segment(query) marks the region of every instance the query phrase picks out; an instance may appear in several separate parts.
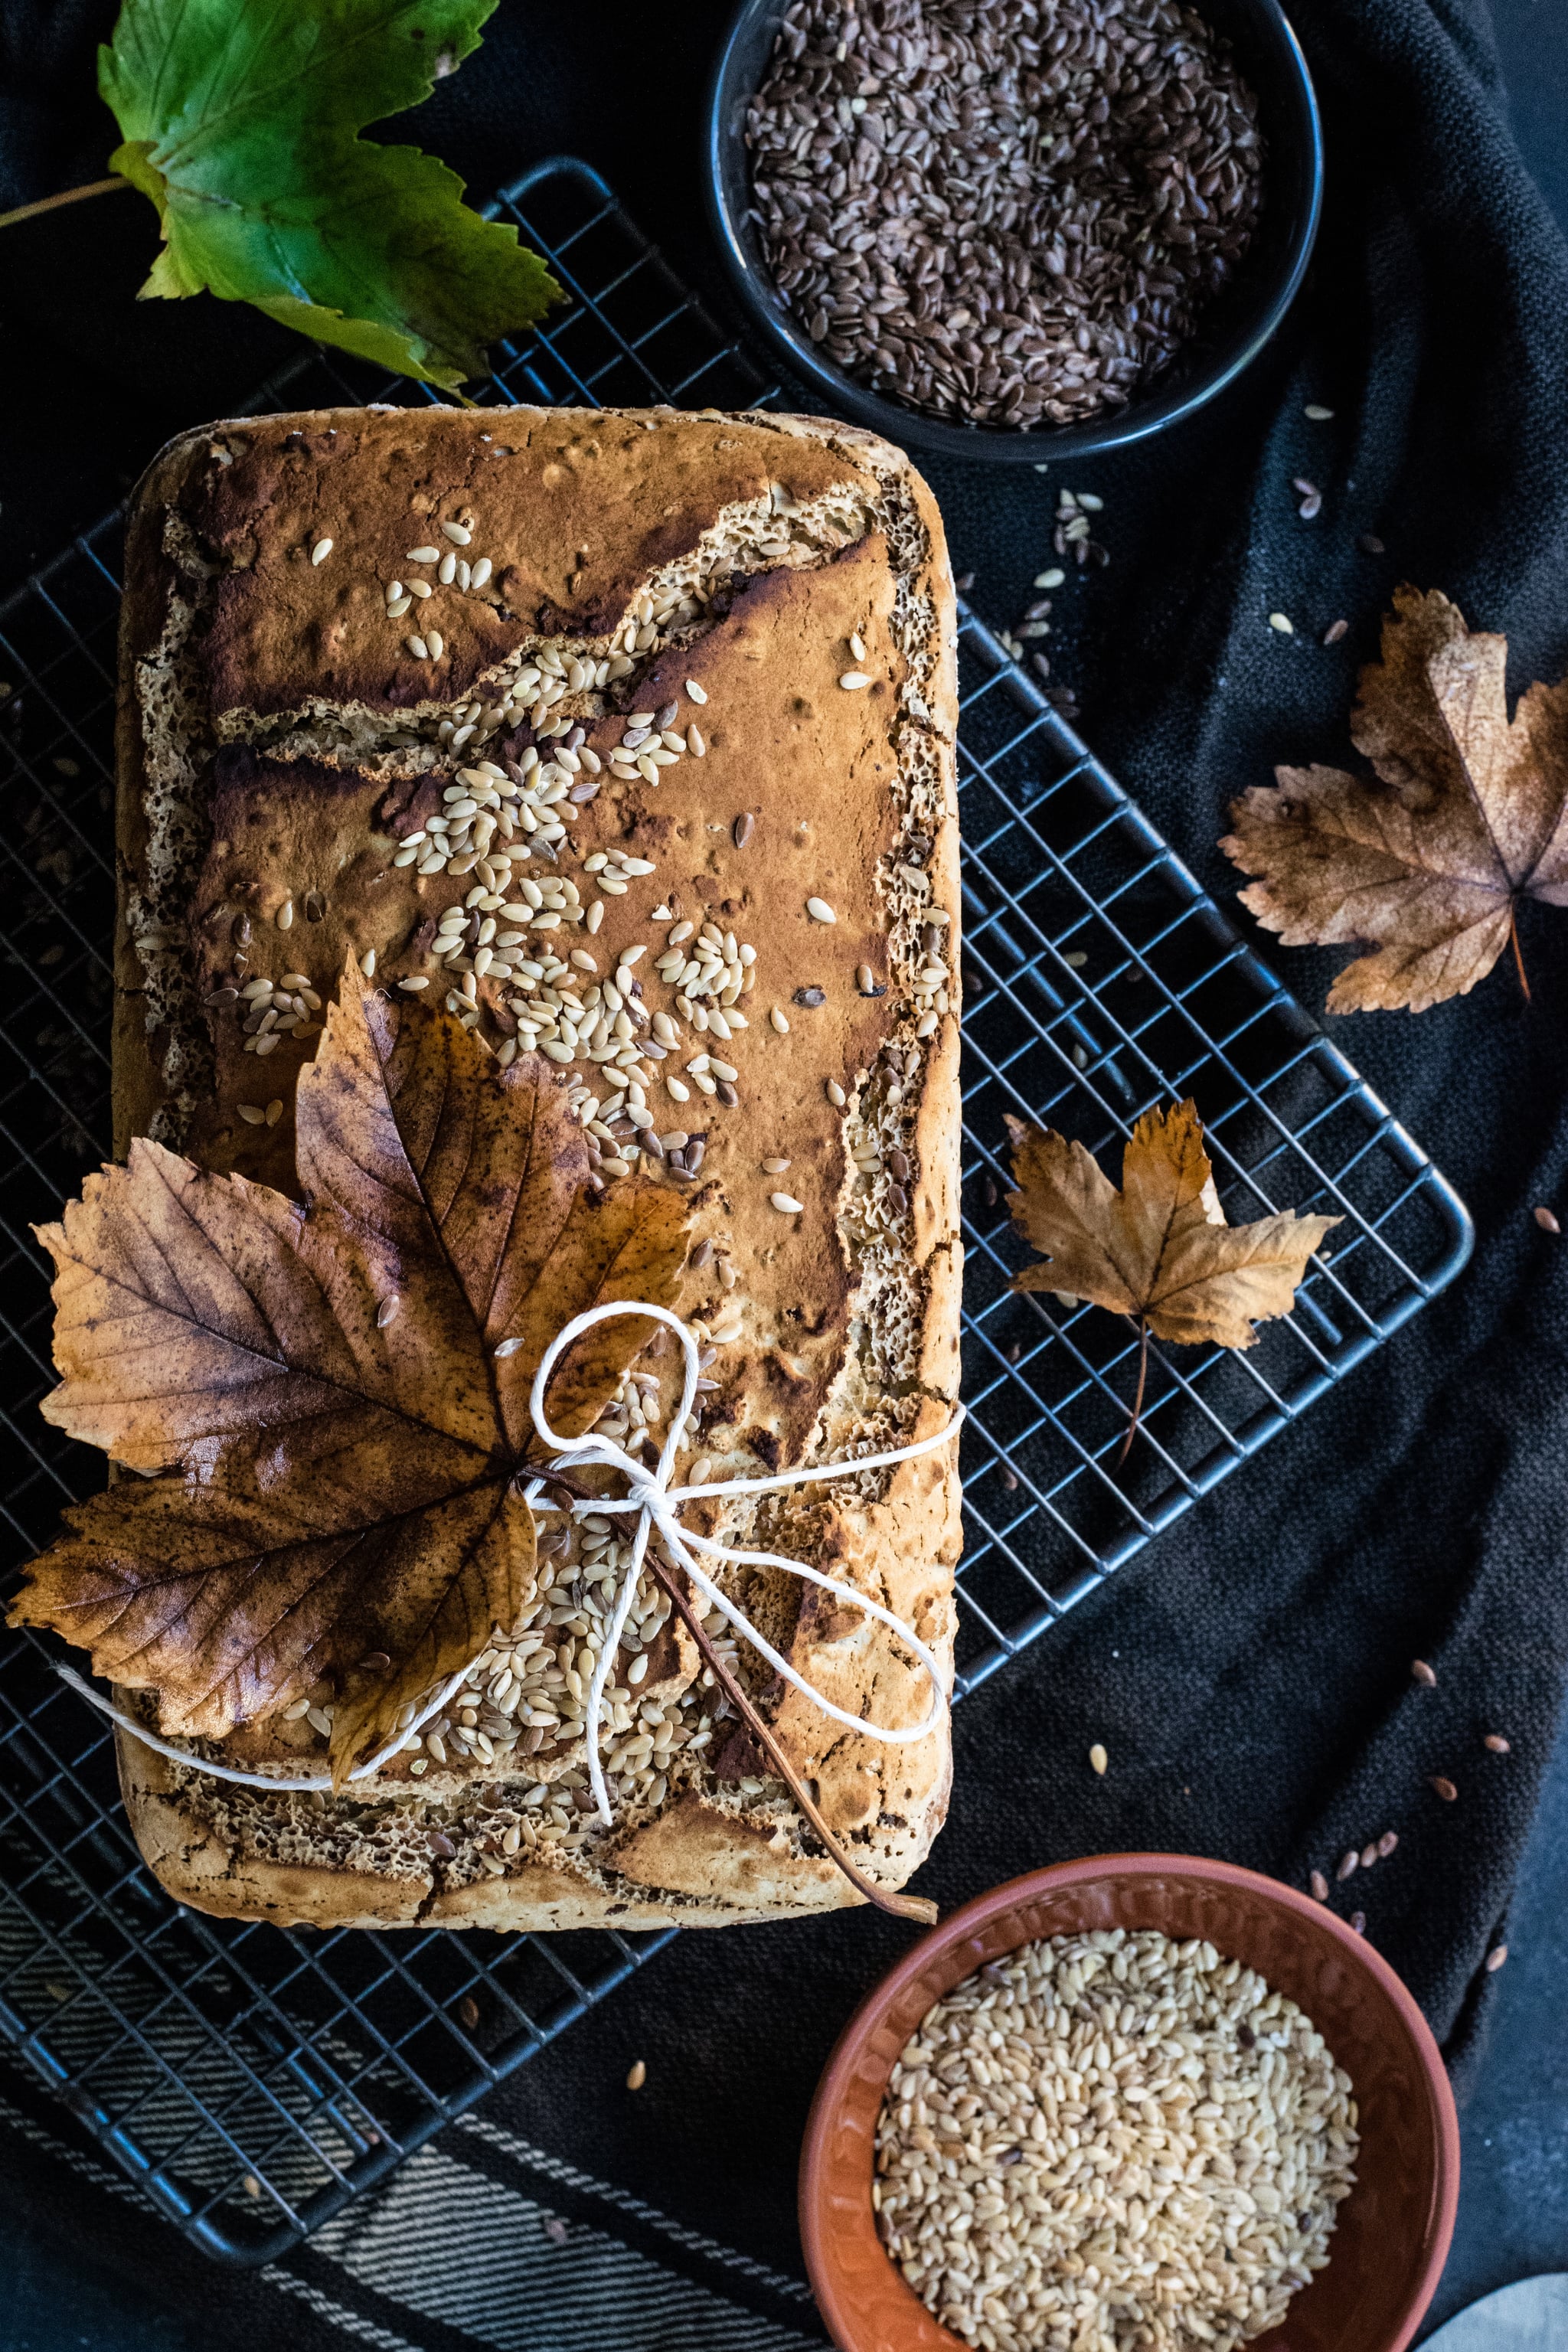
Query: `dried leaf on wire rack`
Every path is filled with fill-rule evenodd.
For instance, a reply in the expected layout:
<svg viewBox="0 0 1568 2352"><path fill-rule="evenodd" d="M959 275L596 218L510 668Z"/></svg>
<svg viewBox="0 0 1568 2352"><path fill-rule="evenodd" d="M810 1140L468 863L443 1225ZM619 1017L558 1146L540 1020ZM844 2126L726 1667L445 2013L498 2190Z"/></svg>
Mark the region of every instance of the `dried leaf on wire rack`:
<svg viewBox="0 0 1568 2352"><path fill-rule="evenodd" d="M1400 587L1383 629L1383 660L1363 669L1351 725L1352 740L1375 770L1375 781L1326 766L1278 769L1278 788L1254 787L1232 805L1233 832L1219 845L1253 881L1240 899L1287 944L1364 944L1373 947L1338 974L1327 1001L1330 1012L1407 1008L1417 1012L1472 989L1511 944L1528 996L1516 922L1521 899L1568 905L1568 677L1554 688L1531 684L1508 718L1505 637L1469 631L1462 614L1443 594Z"/></svg>
<svg viewBox="0 0 1568 2352"><path fill-rule="evenodd" d="M521 1056L505 1073L447 1013L387 1004L349 971L297 1097L297 1161L303 1207L240 1177L211 1174L148 1140L89 1181L59 1224L40 1232L57 1264L55 1357L63 1380L43 1406L48 1419L135 1474L65 1514L70 1532L33 1562L12 1621L49 1627L90 1651L96 1671L155 1693L163 1731L211 1738L278 1712L327 1677L339 1690L330 1760L336 1783L392 1737L400 1708L480 1653L496 1624L510 1627L533 1585L535 1530L519 1474L531 1433L528 1391L547 1344L573 1316L605 1299L672 1304L687 1241L684 1201L635 1178L593 1198L586 1143L551 1065ZM646 1316L600 1324L568 1352L552 1381L547 1409L561 1435L587 1430L656 1327Z"/></svg>
<svg viewBox="0 0 1568 2352"><path fill-rule="evenodd" d="M1148 1335L1184 1344L1210 1342L1238 1349L1254 1344L1254 1323L1289 1314L1309 1259L1339 1217L1287 1211L1239 1227L1226 1223L1194 1105L1190 1099L1168 1110L1152 1109L1138 1120L1125 1147L1120 1192L1082 1144L1008 1118L1017 1191L1007 1196L1014 1222L1046 1261L1015 1276L1016 1289L1061 1291L1136 1318L1144 1342L1134 1426L1142 1403Z"/></svg>

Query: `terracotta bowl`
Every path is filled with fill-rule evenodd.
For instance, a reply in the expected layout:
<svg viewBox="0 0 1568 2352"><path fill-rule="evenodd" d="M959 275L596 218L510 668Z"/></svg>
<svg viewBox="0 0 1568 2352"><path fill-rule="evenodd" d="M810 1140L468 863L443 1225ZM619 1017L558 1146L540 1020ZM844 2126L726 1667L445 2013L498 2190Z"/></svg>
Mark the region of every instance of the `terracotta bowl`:
<svg viewBox="0 0 1568 2352"><path fill-rule="evenodd" d="M1205 1939L1253 1969L1308 2012L1354 2084L1362 2136L1355 2188L1341 2205L1327 2266L1291 2300L1285 2324L1253 2340L1262 2352L1401 2352L1411 2341L1438 2281L1454 2226L1460 2148L1453 2099L1436 2045L1413 1998L1385 1960L1324 1907L1282 1884L1240 1868L1178 1854L1096 1856L1033 1872L978 1897L926 1935L873 1991L847 2025L822 2078L808 2122L801 2162L800 2220L806 2261L822 2315L840 2352L969 2352L926 2310L887 2255L877 2234L870 2200L876 2123L892 2065L929 2007L981 1966L1037 1937L1120 1927Z"/></svg>

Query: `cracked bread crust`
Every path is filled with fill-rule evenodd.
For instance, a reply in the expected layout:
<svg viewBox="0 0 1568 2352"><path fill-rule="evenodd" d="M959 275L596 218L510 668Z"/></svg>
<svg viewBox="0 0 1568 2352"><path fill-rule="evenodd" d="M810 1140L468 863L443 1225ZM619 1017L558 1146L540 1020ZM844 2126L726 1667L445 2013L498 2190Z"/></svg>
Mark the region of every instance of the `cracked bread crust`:
<svg viewBox="0 0 1568 2352"><path fill-rule="evenodd" d="M297 964L320 980L374 949L380 978L423 971L417 937L465 886L391 862L463 764L437 731L469 695L496 698L542 644L602 662L644 597L679 600L616 680L569 693L560 706L605 767L632 712L700 690L704 749L649 784L610 783L578 812L558 870L601 848L647 859L655 876L608 901L599 934L574 933L609 970L662 894L756 942L758 967L733 1108L702 1104L707 1157L693 1193L694 1235L744 1269L745 1338L725 1354L700 1440L717 1480L901 1444L941 1429L958 1389L957 858L952 588L935 503L900 452L848 427L802 418L440 411L331 414L209 427L170 445L143 482L132 520L122 662L117 1146L147 1130L201 1161L294 1192L291 1084L311 1045L290 1038L258 1066L236 1019L203 1002L233 977L236 953L268 975ZM572 1755L448 1758L416 1780L402 1759L367 1801L315 1801L214 1784L122 1738L121 1781L142 1848L172 1893L205 1909L321 1925L716 1925L855 1902L764 1765L725 1725L647 1802L627 1784L615 1830L533 1834L527 1792L570 1789ZM814 1561L881 1600L950 1659L959 1525L954 1446L885 1473L693 1511L702 1530ZM921 1861L947 1809L947 1733L892 1748L842 1731L786 1685L753 1684L787 1752L863 1868L891 1887ZM924 1714L926 1679L886 1631L795 1580L764 1573L736 1588L747 1610L824 1694L890 1725ZM409 656L384 595L461 499L493 551L496 594L451 600L439 662ZM251 1769L319 1768L322 1746L306 1724L247 1726L216 1752ZM917 992L931 915L945 916L950 988ZM698 1662L689 1658L658 1688L695 1721ZM534 731L506 724L465 753L515 754ZM718 1328L728 1300L710 1276L687 1307ZM278 933L278 913L310 892L321 919ZM867 689L843 690L852 636L866 646ZM273 1127L241 1121L239 1101L282 1099ZM804 1204L786 1219L768 1203L778 1181ZM805 913L813 894L834 905L831 928ZM790 1158L786 1179L759 1172L768 1155Z"/></svg>

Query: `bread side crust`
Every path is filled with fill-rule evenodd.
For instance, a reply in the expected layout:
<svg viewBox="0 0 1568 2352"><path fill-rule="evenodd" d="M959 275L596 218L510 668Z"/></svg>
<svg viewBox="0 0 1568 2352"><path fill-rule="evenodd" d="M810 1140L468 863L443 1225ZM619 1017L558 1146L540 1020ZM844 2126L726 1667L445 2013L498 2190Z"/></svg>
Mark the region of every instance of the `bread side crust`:
<svg viewBox="0 0 1568 2352"><path fill-rule="evenodd" d="M782 1850L775 1824L684 1792L585 1867L562 1849L510 1859L504 1875L476 1874L476 1857L464 1850L419 1878L276 1860L252 1851L202 1813L184 1774L123 1738L120 1763L129 1814L149 1862L177 1899L224 1916L263 1916L286 1924L549 1928L584 1925L723 1925L840 1906L860 1898L819 1854ZM899 1885L923 1856L946 1813L952 1756L946 1734L908 1747L886 1747L842 1733L805 1699L788 1691L773 1717L793 1764L819 1783L861 1864L885 1884ZM828 1504L818 1516L824 1565L884 1601L949 1659L954 1623L951 1571L960 1546L956 1444L896 1469L876 1505ZM952 1012L931 1041L915 1133L921 1176L911 1202L911 1262L926 1284L918 1371L924 1396L911 1436L935 1433L958 1387L958 1020ZM165 626L170 578L157 519L212 437L208 427L169 446L146 478L133 525L121 667L120 838L122 904L146 877L145 751L133 668ZM929 861L934 901L958 913L952 593L940 519L930 492L898 453L851 428L806 418L765 419L770 428L828 444L851 460L896 470L916 504L928 551L915 590L929 599L939 642L928 710L942 811ZM798 1671L853 1710L871 1693L878 1720L912 1721L924 1712L928 1685L888 1634L862 1618L852 1634L807 1608L792 1654ZM121 916L115 1062L117 1149L153 1121L167 1102L139 1000L142 971ZM432 1804L427 1818L437 1827L451 1815Z"/></svg>

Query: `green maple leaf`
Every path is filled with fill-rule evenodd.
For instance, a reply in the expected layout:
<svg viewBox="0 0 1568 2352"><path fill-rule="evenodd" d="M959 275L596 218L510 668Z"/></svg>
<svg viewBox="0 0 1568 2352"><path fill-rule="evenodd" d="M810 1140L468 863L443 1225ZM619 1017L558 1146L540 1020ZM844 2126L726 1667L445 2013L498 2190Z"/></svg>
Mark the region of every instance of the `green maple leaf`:
<svg viewBox="0 0 1568 2352"><path fill-rule="evenodd" d="M376 145L358 136L363 128L428 98L436 79L472 52L496 0L125 0L111 45L100 49L99 86L124 136L109 166L155 202L165 240L142 296L179 297L203 290L248 302L300 333L450 390L484 371L484 345L537 320L560 290L512 227L486 222L461 203L463 183L440 162L411 147Z"/></svg>

